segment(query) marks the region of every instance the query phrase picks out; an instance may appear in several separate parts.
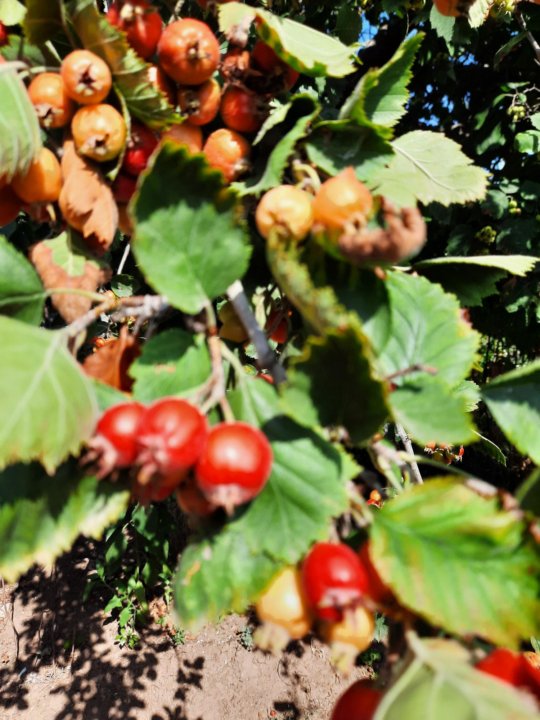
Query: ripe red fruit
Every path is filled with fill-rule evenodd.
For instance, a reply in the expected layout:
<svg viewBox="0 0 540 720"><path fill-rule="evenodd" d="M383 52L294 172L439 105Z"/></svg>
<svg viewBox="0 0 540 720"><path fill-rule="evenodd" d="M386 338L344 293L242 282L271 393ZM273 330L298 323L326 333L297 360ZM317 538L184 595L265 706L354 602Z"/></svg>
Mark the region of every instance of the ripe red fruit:
<svg viewBox="0 0 540 720"><path fill-rule="evenodd" d="M459 17L467 14L468 8L472 2L461 2L458 0L434 0L434 3L439 13L445 16L452 17Z"/></svg>
<svg viewBox="0 0 540 720"><path fill-rule="evenodd" d="M356 553L349 547L343 544L323 542L315 544L304 560L302 568L303 581L306 594L317 615L321 619L337 622L343 618L343 611L359 604L363 595L368 593L369 585L369 578Z"/></svg>
<svg viewBox="0 0 540 720"><path fill-rule="evenodd" d="M72 121L71 128L76 148L79 153L99 162L106 162L118 156L126 143L127 128L123 116L109 104L97 104L84 106L77 111Z"/></svg>
<svg viewBox="0 0 540 720"><path fill-rule="evenodd" d="M7 29L3 22L0 22L0 47L5 45L7 44L9 39Z"/></svg>
<svg viewBox="0 0 540 720"><path fill-rule="evenodd" d="M206 517L213 513L216 509L204 496L197 485L194 477L190 476L177 489L175 494L178 506L185 513L191 515L195 515L199 517Z"/></svg>
<svg viewBox="0 0 540 720"><path fill-rule="evenodd" d="M80 104L92 104L101 103L112 89L112 76L108 65L98 56L87 50L75 50L66 56L62 62L60 71L67 95Z"/></svg>
<svg viewBox="0 0 540 720"><path fill-rule="evenodd" d="M540 701L540 670L534 667L532 663L522 654L516 653L504 648L499 648L494 650L483 660L476 665L476 669L493 676L518 688L523 688L535 695L538 701Z"/></svg>
<svg viewBox="0 0 540 720"><path fill-rule="evenodd" d="M175 88L166 74L156 65L150 65L147 73L149 81L159 90L165 95L170 105L175 107L176 103L176 93Z"/></svg>
<svg viewBox="0 0 540 720"><path fill-rule="evenodd" d="M36 110L40 125L47 128L56 128L65 126L71 119L75 111L75 104L67 94L62 77L56 73L45 72L38 75L32 80L28 89L29 97Z"/></svg>
<svg viewBox="0 0 540 720"><path fill-rule="evenodd" d="M179 89L178 96L178 104L181 110L188 118L189 123L199 126L203 126L213 121L219 111L221 99L221 88L219 84L216 80L211 78L200 86L196 87L187 86Z"/></svg>
<svg viewBox="0 0 540 720"><path fill-rule="evenodd" d="M47 148L43 147L25 174L16 175L12 182L12 188L19 197L26 203L50 203L58 200L62 186L62 176L60 164L52 151Z"/></svg>
<svg viewBox="0 0 540 720"><path fill-rule="evenodd" d="M364 221L371 211L373 204L372 196L367 187L357 179L354 169L349 167L334 177L324 182L321 186L313 202L314 220L330 231L342 231L346 223L351 222Z"/></svg>
<svg viewBox="0 0 540 720"><path fill-rule="evenodd" d="M232 47L227 52L221 61L220 66L220 72L223 78L228 82L241 81L246 75L250 67L251 58L249 51L236 47Z"/></svg>
<svg viewBox="0 0 540 720"><path fill-rule="evenodd" d="M135 402L125 402L109 408L102 416L97 424L96 433L99 438L106 440L115 453L114 466L120 468L132 465L137 457L137 434L140 422L146 410L142 404Z"/></svg>
<svg viewBox="0 0 540 720"><path fill-rule="evenodd" d="M109 9L106 16L109 22L114 26L126 33L127 41L140 57L146 59L155 53L162 31L163 23L160 15L147 0L127 0L113 3Z"/></svg>
<svg viewBox="0 0 540 720"><path fill-rule="evenodd" d="M268 112L268 107L266 101L258 95L241 88L235 87L229 87L224 93L222 98L220 112L223 122L231 129L239 132L252 133L256 132L261 127Z"/></svg>
<svg viewBox="0 0 540 720"><path fill-rule="evenodd" d="M170 397L158 400L147 408L141 422L138 442L141 464L146 465L149 472L158 472L165 475L179 471L187 471L197 460L205 444L208 431L206 418L197 408L186 401L179 398Z"/></svg>
<svg viewBox="0 0 540 720"><path fill-rule="evenodd" d="M270 444L264 433L257 428L242 422L226 422L215 426L210 430L206 445L196 465L195 473L198 486L210 502L229 510L252 499L261 492L271 473L273 454Z"/></svg>
<svg viewBox="0 0 540 720"><path fill-rule="evenodd" d="M270 312L264 329L269 333L269 338L279 344L283 344L287 341L289 333L289 328L287 318L287 314L291 314L275 309Z"/></svg>
<svg viewBox="0 0 540 720"><path fill-rule="evenodd" d="M331 720L372 720L372 719L383 696L381 691L374 687L372 682L367 680L359 680L352 684L339 698L334 708Z"/></svg>
<svg viewBox="0 0 540 720"><path fill-rule="evenodd" d="M208 26L203 22L190 18L185 18L172 23L165 28L158 44L158 53L159 63L162 68L172 79L181 84L188 85L200 85L211 77L219 65L219 42Z"/></svg>
<svg viewBox="0 0 540 720"><path fill-rule="evenodd" d="M249 167L250 144L242 135L226 128L222 128L212 133L208 138L203 148L203 151L210 165L222 171L225 178L228 182L235 180L247 171Z"/></svg>
<svg viewBox="0 0 540 720"><path fill-rule="evenodd" d="M277 232L286 239L303 240L309 232L313 224L313 199L311 195L300 188L290 185L279 185L266 192L257 206L255 218L258 231L267 240L272 232Z"/></svg>
<svg viewBox="0 0 540 720"><path fill-rule="evenodd" d="M131 127L131 133L127 145L122 167L124 171L136 177L146 168L150 157L158 144L158 140L152 131L143 124L134 122Z"/></svg>
<svg viewBox="0 0 540 720"><path fill-rule="evenodd" d="M22 207L22 202L10 186L5 186L0 189L0 227L2 227L13 221L18 215Z"/></svg>
<svg viewBox="0 0 540 720"><path fill-rule="evenodd" d="M252 51L251 56L254 66L266 74L278 78L282 78L284 90L289 90L294 86L299 77L299 73L286 63L281 60L270 46L261 41L257 41Z"/></svg>
<svg viewBox="0 0 540 720"><path fill-rule="evenodd" d="M191 153L196 153L202 151L203 145L203 136L200 128L185 122L183 123L174 125L162 135L162 140L166 139L185 147Z"/></svg>
<svg viewBox="0 0 540 720"><path fill-rule="evenodd" d="M136 189L136 180L131 176L121 173L116 178L112 186L113 194L116 201L121 204L127 204L130 200Z"/></svg>
<svg viewBox="0 0 540 720"><path fill-rule="evenodd" d="M366 590L366 594L375 602L382 605L388 604L392 600L393 595L390 589L384 584L371 561L369 553L369 540L361 546L359 553L359 558L365 572L369 579L369 584Z"/></svg>

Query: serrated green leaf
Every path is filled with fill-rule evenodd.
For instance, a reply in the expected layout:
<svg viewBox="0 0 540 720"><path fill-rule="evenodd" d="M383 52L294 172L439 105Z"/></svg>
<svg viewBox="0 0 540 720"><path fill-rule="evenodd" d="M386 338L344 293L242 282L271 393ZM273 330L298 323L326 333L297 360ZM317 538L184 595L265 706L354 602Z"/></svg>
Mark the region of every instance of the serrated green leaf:
<svg viewBox="0 0 540 720"><path fill-rule="evenodd" d="M342 0L338 12L336 20L335 33L344 44L351 44L357 42L362 28L362 14L359 7L352 6L348 0Z"/></svg>
<svg viewBox="0 0 540 720"><path fill-rule="evenodd" d="M412 77L412 67L417 52L424 38L424 33L418 33L402 43L390 61L381 68L371 69L367 71L341 109L339 115L340 119L350 119L361 125L365 125L372 128L384 137L392 137L392 129L405 113L405 108L409 95L407 87Z"/></svg>
<svg viewBox="0 0 540 720"><path fill-rule="evenodd" d="M473 365L480 337L460 316L459 304L453 296L447 294L438 286L421 277L398 272L388 272L387 285L391 311L391 330L389 339L385 346L377 349L382 373L386 376L420 365L435 369L437 379L453 388L467 376ZM414 372L406 374L408 378L415 378Z"/></svg>
<svg viewBox="0 0 540 720"><path fill-rule="evenodd" d="M59 0L26 0L26 15L23 23L23 27L25 36L30 43L38 45L52 38L57 33L63 29L62 18Z"/></svg>
<svg viewBox="0 0 540 720"><path fill-rule="evenodd" d="M422 640L414 636L409 635L413 651L417 658L408 666L403 674L384 696L372 720L417 720L429 711L429 717L439 720L532 720L537 716L534 700L512 686L475 669L469 664L466 651L454 641L440 639Z"/></svg>
<svg viewBox="0 0 540 720"><path fill-rule="evenodd" d="M466 400L449 387L435 377L427 376L411 381L406 381L388 396L388 400L394 419L400 423L417 442L424 444L434 440L452 444L469 442L475 439L472 420L468 412Z"/></svg>
<svg viewBox="0 0 540 720"><path fill-rule="evenodd" d="M491 5L490 0L476 0L469 9L468 14L468 19L469 25L473 28L481 27L488 18Z"/></svg>
<svg viewBox="0 0 540 720"><path fill-rule="evenodd" d="M0 20L4 25L11 26L20 24L23 20L26 14L26 9L22 3L17 0L0 0Z"/></svg>
<svg viewBox="0 0 540 720"><path fill-rule="evenodd" d="M437 202L445 206L455 203L463 203L481 199L485 196L487 185L487 173L482 169L473 165L471 160L464 155L459 145L442 134L429 131L415 130L404 135L391 142L396 155L385 168L377 172L370 180L370 186L377 192L400 206L414 206L419 201L425 204Z"/></svg>
<svg viewBox="0 0 540 720"><path fill-rule="evenodd" d="M0 236L0 313L31 324L37 325L41 323L43 307L46 295L40 280L33 267L22 254L15 249L4 236Z"/></svg>
<svg viewBox="0 0 540 720"><path fill-rule="evenodd" d="M262 493L251 503L239 521L234 523L237 530L241 528L245 541L253 551L259 550L284 563L296 563L314 541L327 537L330 520L341 514L347 507L345 484L350 466L332 445L310 429L303 427L284 415L274 389L259 378L243 382L240 388L229 395L231 406L236 417L262 429L271 443L274 455L272 474ZM260 530L263 525L269 529L262 538Z"/></svg>
<svg viewBox="0 0 540 720"><path fill-rule="evenodd" d="M535 113L529 117L529 120L535 129L540 130L540 112L536 112L538 113Z"/></svg>
<svg viewBox="0 0 540 720"><path fill-rule="evenodd" d="M195 336L178 329L169 329L151 339L143 345L141 356L130 366L129 373L135 380L133 388L134 399L144 403L149 403L161 397L177 395L190 396L211 377L211 364L206 344L202 336Z"/></svg>
<svg viewBox="0 0 540 720"><path fill-rule="evenodd" d="M476 449L494 460L504 466L507 464L506 457L502 451L494 442L475 431L477 438Z"/></svg>
<svg viewBox="0 0 540 720"><path fill-rule="evenodd" d="M93 378L90 378L96 398L97 405L100 413L102 413L110 407L129 400L130 396L113 387Z"/></svg>
<svg viewBox="0 0 540 720"><path fill-rule="evenodd" d="M453 37L456 20L454 17L448 17L441 14L437 9L434 2L431 8L429 19L431 26L439 37L445 40L448 48L451 49L451 42Z"/></svg>
<svg viewBox="0 0 540 720"><path fill-rule="evenodd" d="M129 491L121 486L97 480L93 477L82 477L79 469L73 464L63 465L53 477L47 477L42 467L37 464L11 466L0 473L0 574L9 582L14 582L35 563L49 567L59 555L69 550L80 534L99 539L106 528L125 512L129 499Z"/></svg>
<svg viewBox="0 0 540 720"><path fill-rule="evenodd" d="M540 130L529 130L517 134L514 139L514 146L521 154L535 154L540 152Z"/></svg>
<svg viewBox="0 0 540 720"><path fill-rule="evenodd" d="M131 114L153 129L161 130L182 119L168 101L164 93L158 90L148 78L148 64L137 55L127 42L125 35L109 23L105 16L99 13L93 0L70 0L66 3L70 18L84 46L105 60L111 69L116 89L122 95Z"/></svg>
<svg viewBox="0 0 540 720"><path fill-rule="evenodd" d="M272 47L281 59L299 72L314 77L326 76L335 77L342 77L354 71L355 67L352 59L355 52L355 47L349 47L330 36L298 22L277 16L262 9L249 7L237 2L231 2L222 5L219 9L219 23L221 32L227 32L235 26L250 19L257 19L256 32L263 41Z"/></svg>
<svg viewBox="0 0 540 720"><path fill-rule="evenodd" d="M523 453L530 456L536 464L540 464L540 359L521 367L497 378L482 388L482 395L489 409L496 421L510 441Z"/></svg>
<svg viewBox="0 0 540 720"><path fill-rule="evenodd" d="M374 435L389 415L383 385L374 379L370 364L365 355L365 342L351 328L341 331L330 331L322 337L310 337L304 346L302 354L293 360L288 372L288 385L284 392L285 406L293 410L293 415L301 424L345 427L354 443L362 443Z"/></svg>
<svg viewBox="0 0 540 720"><path fill-rule="evenodd" d="M540 632L540 555L532 540L527 540L527 524L513 513L500 509L498 496L486 499L464 485L448 479L437 479L411 488L388 503L376 514L370 535L370 556L383 580L390 586L401 603L436 626L462 636L479 635L495 643L517 648L520 641Z"/></svg>
<svg viewBox="0 0 540 720"><path fill-rule="evenodd" d="M45 331L6 317L0 317L0 336L4 345L0 354L0 450L0 469L13 462L20 461L40 460L48 472L52 472L70 453L77 453L82 443L89 438L94 428L97 414L96 402L90 381L84 375L74 359L66 350L64 337L58 332Z"/></svg>
<svg viewBox="0 0 540 720"><path fill-rule="evenodd" d="M259 194L279 184L288 165L289 160L298 142L307 134L309 126L320 110L319 106L309 96L295 96L285 108L279 108L279 115L283 117L283 121L272 128L276 127L277 140L272 143L272 149L268 157L264 156L264 169L253 179L245 183L235 183L231 186L237 190L241 196ZM291 130L286 128L292 125Z"/></svg>
<svg viewBox="0 0 540 720"><path fill-rule="evenodd" d="M150 169L146 172L132 211L135 222L135 230L132 245L137 261L147 280L159 292L165 294L172 305L189 314L197 314L211 299L224 294L231 283L243 276L247 268L250 252L245 232L236 222L236 194L225 187L222 174L210 168L202 155L192 155L171 142L165 142L152 160Z"/></svg>
<svg viewBox="0 0 540 720"><path fill-rule="evenodd" d="M433 281L441 284L446 291L454 293L459 299L463 306L470 307L481 305L483 299L498 292L497 284L507 273L522 277L532 270L539 259L534 257L519 255L507 256L449 257L437 258L416 263L414 267Z"/></svg>
<svg viewBox="0 0 540 720"><path fill-rule="evenodd" d="M0 117L0 165L2 177L10 182L17 173L25 173L28 169L42 147L40 129L36 113L34 107L30 101L24 84L12 66L6 63L0 67L0 106L2 110Z"/></svg>
<svg viewBox="0 0 540 720"><path fill-rule="evenodd" d="M349 166L353 167L358 178L366 181L386 164L390 163L394 154L391 144L379 136L374 129L341 123L321 123L310 136L306 146L306 150L310 161L329 175L334 175Z"/></svg>

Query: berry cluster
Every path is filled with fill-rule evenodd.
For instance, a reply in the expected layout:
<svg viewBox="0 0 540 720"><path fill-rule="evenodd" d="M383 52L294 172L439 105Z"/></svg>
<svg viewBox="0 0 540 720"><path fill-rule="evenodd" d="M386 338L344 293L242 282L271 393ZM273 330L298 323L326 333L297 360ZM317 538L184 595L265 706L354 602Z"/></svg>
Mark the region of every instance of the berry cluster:
<svg viewBox="0 0 540 720"><path fill-rule="evenodd" d="M103 477L116 470L132 468L134 478L132 489L134 497L142 502L163 500L177 490L178 503L184 511L203 516L222 506L230 513L235 506L248 502L261 492L270 475L273 459L272 449L265 435L259 429L242 422L223 422L209 428L206 418L195 406L180 398L170 397L161 399L148 406L135 402L122 403L108 409L98 421L95 436L91 442L88 459L97 461L99 475Z"/></svg>
<svg viewBox="0 0 540 720"><path fill-rule="evenodd" d="M334 662L344 673L350 670L357 654L367 649L373 640L375 629L374 608L385 607L392 603L392 594L379 577L370 560L368 543L363 544L358 552L341 543L320 542L314 545L305 558L300 568L288 567L278 574L262 594L256 605L256 612L263 624L256 634L257 643L264 648L279 650L291 639L299 639L309 632L315 623L320 636L330 645Z"/></svg>

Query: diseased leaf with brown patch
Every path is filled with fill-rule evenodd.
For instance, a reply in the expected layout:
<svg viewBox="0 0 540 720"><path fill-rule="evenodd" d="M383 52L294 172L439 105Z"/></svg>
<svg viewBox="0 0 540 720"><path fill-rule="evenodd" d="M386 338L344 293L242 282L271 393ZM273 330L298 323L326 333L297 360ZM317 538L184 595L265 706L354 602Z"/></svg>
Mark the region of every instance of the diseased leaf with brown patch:
<svg viewBox="0 0 540 720"><path fill-rule="evenodd" d="M128 376L128 368L141 353L140 347L137 339L130 334L127 327L123 326L117 339L107 343L85 359L83 363L83 368L86 374L99 380L104 383L122 391L130 392L134 380Z"/></svg>
<svg viewBox="0 0 540 720"><path fill-rule="evenodd" d="M32 246L29 251L29 258L35 267L46 289L50 290L55 288L83 290L93 292L100 286L107 282L111 276L110 268L100 261L92 257L87 249L79 247L74 233L63 233L56 238L42 241ZM75 294L63 293L51 295L52 303L67 323L71 323L90 310L93 299Z"/></svg>
<svg viewBox="0 0 540 720"><path fill-rule="evenodd" d="M60 208L68 224L80 232L88 246L99 255L103 254L111 245L118 226L118 209L111 189L97 168L76 153L73 140L65 140L63 147L63 155L61 163L63 178L63 185L59 200Z"/></svg>

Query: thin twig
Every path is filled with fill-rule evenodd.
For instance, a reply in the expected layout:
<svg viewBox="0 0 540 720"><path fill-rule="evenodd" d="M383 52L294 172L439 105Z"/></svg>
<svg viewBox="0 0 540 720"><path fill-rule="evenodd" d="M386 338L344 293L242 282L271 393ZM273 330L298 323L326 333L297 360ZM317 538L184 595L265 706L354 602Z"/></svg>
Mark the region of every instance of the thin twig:
<svg viewBox="0 0 540 720"><path fill-rule="evenodd" d="M234 421L234 416L232 410L226 397L225 388L225 381L222 356L221 351L221 342L218 333L216 318L212 305L209 303L206 308L207 324L207 342L210 355L212 370L212 375L210 388L210 392L206 400L201 409L206 413L215 405L219 403L221 409L224 417L227 422Z"/></svg>
<svg viewBox="0 0 540 720"><path fill-rule="evenodd" d="M118 275L122 274L125 265L130 253L131 246L130 242L127 242L119 265L117 271Z"/></svg>
<svg viewBox="0 0 540 720"><path fill-rule="evenodd" d="M404 428L400 424L396 424L396 431L406 451L409 456L414 456L414 451L410 440ZM412 478L416 484L423 484L423 480L416 460L412 459L408 464L411 470Z"/></svg>
<svg viewBox="0 0 540 720"><path fill-rule="evenodd" d="M251 341L255 347L258 359L257 364L260 370L268 369L271 374L275 384L278 385L286 380L286 373L276 354L271 348L265 333L258 324L255 316L247 299L241 281L236 281L227 289L227 294L234 309L238 317L242 323Z"/></svg>
<svg viewBox="0 0 540 720"><path fill-rule="evenodd" d="M527 27L525 20L521 12L519 10L515 12L515 16L519 26L526 35L529 42L534 52L536 57L535 61L540 65L540 45L535 38L531 32Z"/></svg>

